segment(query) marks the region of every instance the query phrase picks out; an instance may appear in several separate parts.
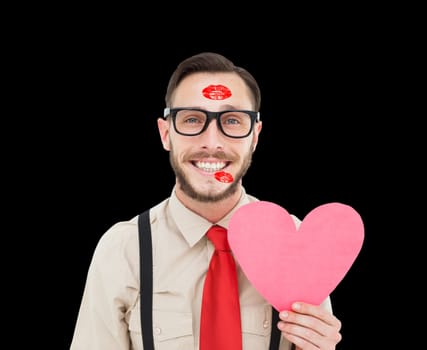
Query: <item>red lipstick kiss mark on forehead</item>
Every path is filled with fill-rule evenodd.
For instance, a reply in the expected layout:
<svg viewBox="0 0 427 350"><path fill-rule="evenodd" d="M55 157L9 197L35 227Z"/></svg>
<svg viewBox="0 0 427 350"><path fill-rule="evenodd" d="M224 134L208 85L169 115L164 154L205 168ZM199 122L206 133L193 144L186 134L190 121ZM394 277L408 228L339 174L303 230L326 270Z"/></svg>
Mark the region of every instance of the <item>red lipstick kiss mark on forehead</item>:
<svg viewBox="0 0 427 350"><path fill-rule="evenodd" d="M223 100L229 98L232 94L230 89L225 86L221 85L210 85L205 88L204 88L202 92L204 97L214 100Z"/></svg>

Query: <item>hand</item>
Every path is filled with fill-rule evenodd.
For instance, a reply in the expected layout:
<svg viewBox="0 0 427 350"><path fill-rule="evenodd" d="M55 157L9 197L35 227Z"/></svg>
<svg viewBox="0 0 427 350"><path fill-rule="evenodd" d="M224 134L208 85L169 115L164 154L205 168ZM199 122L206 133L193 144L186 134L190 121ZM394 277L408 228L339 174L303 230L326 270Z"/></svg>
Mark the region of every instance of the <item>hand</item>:
<svg viewBox="0 0 427 350"><path fill-rule="evenodd" d="M278 322L278 327L281 331L284 337L297 346L297 349L304 350L334 350L337 344L341 341L342 337L340 332L341 328L341 321L322 307L301 302L297 302L292 305L292 311L281 311L278 317L282 320Z"/></svg>

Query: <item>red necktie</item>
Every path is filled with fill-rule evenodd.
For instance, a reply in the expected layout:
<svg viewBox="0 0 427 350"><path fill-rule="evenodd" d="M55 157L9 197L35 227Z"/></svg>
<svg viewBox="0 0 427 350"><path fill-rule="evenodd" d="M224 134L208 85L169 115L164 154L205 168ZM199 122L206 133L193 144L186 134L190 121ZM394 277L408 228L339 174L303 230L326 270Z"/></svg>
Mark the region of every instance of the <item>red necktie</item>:
<svg viewBox="0 0 427 350"><path fill-rule="evenodd" d="M226 229L220 226L214 226L209 229L207 235L214 245L215 250L211 259L204 286L201 313L200 350L242 350L242 340L239 296L235 261L231 253L227 238L227 233Z"/></svg>

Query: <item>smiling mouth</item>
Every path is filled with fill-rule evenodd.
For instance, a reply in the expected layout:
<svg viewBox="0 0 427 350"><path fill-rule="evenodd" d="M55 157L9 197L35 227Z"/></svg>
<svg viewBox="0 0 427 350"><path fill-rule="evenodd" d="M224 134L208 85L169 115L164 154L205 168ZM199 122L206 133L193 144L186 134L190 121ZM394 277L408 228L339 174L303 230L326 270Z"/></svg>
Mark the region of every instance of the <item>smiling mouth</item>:
<svg viewBox="0 0 427 350"><path fill-rule="evenodd" d="M212 173L214 173L225 168L229 163L229 162L220 161L214 162L199 161L195 161L191 163L199 169L205 172Z"/></svg>

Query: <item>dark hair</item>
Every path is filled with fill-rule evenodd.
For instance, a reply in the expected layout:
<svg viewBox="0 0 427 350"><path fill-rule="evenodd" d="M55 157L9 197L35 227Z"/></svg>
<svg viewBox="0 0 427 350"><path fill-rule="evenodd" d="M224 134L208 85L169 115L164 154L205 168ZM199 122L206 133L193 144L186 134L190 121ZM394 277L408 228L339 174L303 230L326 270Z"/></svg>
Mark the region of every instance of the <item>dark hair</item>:
<svg viewBox="0 0 427 350"><path fill-rule="evenodd" d="M175 90L181 81L186 77L192 74L202 72L229 72L238 74L241 77L248 87L252 95L255 111L259 111L261 102L261 93L257 82L253 76L245 69L234 65L234 63L222 55L211 52L203 52L190 57L182 61L177 67L170 78L165 97L165 102L167 107L171 107L171 99Z"/></svg>

